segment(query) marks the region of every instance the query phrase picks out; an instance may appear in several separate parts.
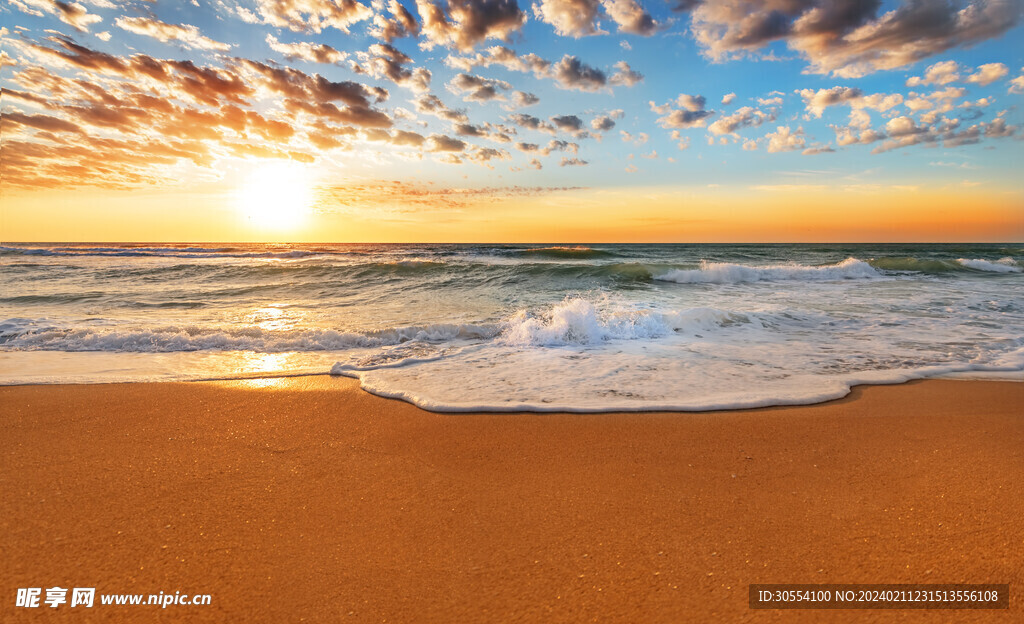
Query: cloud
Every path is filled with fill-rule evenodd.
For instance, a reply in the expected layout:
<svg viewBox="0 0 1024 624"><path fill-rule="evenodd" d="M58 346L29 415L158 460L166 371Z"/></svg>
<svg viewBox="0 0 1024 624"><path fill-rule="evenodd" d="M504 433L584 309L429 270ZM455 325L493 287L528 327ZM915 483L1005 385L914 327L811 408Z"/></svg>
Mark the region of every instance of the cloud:
<svg viewBox="0 0 1024 624"><path fill-rule="evenodd" d="M533 12L538 19L553 26L559 35L578 38L586 36L608 34L598 26L598 22L604 14L617 25L619 32L647 36L654 34L660 29L660 25L634 0L541 0L533 5Z"/></svg>
<svg viewBox="0 0 1024 624"><path fill-rule="evenodd" d="M890 137L899 137L926 132L928 128L918 127L912 118L905 116L902 116L891 119L886 123L885 130Z"/></svg>
<svg viewBox="0 0 1024 624"><path fill-rule="evenodd" d="M913 87L931 85L945 85L957 81L960 77L959 72L960 68L957 62L950 60L936 63L928 67L925 72L924 77L913 76L906 81L906 86Z"/></svg>
<svg viewBox="0 0 1024 624"><path fill-rule="evenodd" d="M77 2L65 2L61 0L10 0L10 4L22 11L29 14L41 17L45 12L56 16L63 22L82 32L87 32L91 25L103 21L100 16L88 13L87 8Z"/></svg>
<svg viewBox="0 0 1024 624"><path fill-rule="evenodd" d="M493 100L505 100L504 96L499 92L511 89L511 85L504 81L477 76L464 73L459 73L447 84L452 92L464 94L463 100L481 103Z"/></svg>
<svg viewBox="0 0 1024 624"><path fill-rule="evenodd" d="M615 122L611 116L605 115L601 115L590 121L591 128L597 131L607 131L613 129L615 126Z"/></svg>
<svg viewBox="0 0 1024 624"><path fill-rule="evenodd" d="M573 37L579 37L606 33L597 27L597 23L600 13L600 0L542 0L532 6L536 18L553 26L559 35Z"/></svg>
<svg viewBox="0 0 1024 624"><path fill-rule="evenodd" d="M675 100L659 106L650 101L651 110L663 116L656 121L661 127L669 129L673 128L677 129L695 127L703 127L710 116L714 115L716 111L709 111L704 109L706 102L705 96L694 96L686 94L680 94Z"/></svg>
<svg viewBox="0 0 1024 624"><path fill-rule="evenodd" d="M481 125L476 125L468 123L460 123L453 126L457 135L482 138L497 142L505 143L509 143L513 140L511 135L515 134L515 129L504 126L485 123Z"/></svg>
<svg viewBox="0 0 1024 624"><path fill-rule="evenodd" d="M584 166L589 164L589 162L575 157L571 158L567 157L563 157L560 162L560 167L573 166Z"/></svg>
<svg viewBox="0 0 1024 624"><path fill-rule="evenodd" d="M411 182L387 180L372 181L350 180L342 184L321 188L330 203L339 206L365 206L386 205L406 207L405 211L421 212L425 209L441 209L464 208L485 203L501 202L511 197L531 197L566 191L579 190L579 187L554 187L520 186L484 187L476 188L463 186L451 187Z"/></svg>
<svg viewBox="0 0 1024 624"><path fill-rule="evenodd" d="M469 159L485 166L489 168L493 168L489 161L496 160L511 160L511 155L506 150L500 149L478 147L468 155Z"/></svg>
<svg viewBox="0 0 1024 624"><path fill-rule="evenodd" d="M543 132L554 135L557 131L553 125L534 116L522 113L518 113L509 116L509 121L521 127L532 130Z"/></svg>
<svg viewBox="0 0 1024 624"><path fill-rule="evenodd" d="M154 19L142 17L118 17L115 21L115 25L122 29L136 34L153 38L165 43L172 41L176 41L188 48L219 51L227 51L231 49L231 45L215 41L202 35L196 26L171 24Z"/></svg>
<svg viewBox="0 0 1024 624"><path fill-rule="evenodd" d="M204 168L226 158L275 158L314 163L318 154L329 150L350 149L359 141L384 143L410 151L435 153L447 162L474 162L488 167L512 157L505 148L476 146L450 133L423 134L394 128L388 112L374 108L390 96L385 89L352 81L334 81L293 68L241 58L222 58L223 67L199 66L190 61L163 60L140 54L122 57L92 50L58 35L48 40L54 47L22 42L39 59L61 69L71 66L90 78L67 78L37 65L23 70L10 79L25 91L5 87L5 101L27 103L47 112L29 115L9 108L4 115L4 176L13 188L91 184L114 188L166 184L163 169L185 160ZM513 143L516 129L502 124L471 124L463 112L450 109L436 96L424 94L415 99L416 110L452 122L456 133L501 143ZM556 133L556 127L580 137L588 134L581 119L573 115L557 115L550 122L529 118L519 121ZM370 50L396 65L381 65L382 74L400 80L406 56L382 44ZM554 139L535 153L570 152L575 159L579 145ZM464 86L487 86L488 79L473 76ZM407 120L411 113L398 110L395 115ZM282 45L275 37L267 43Z"/></svg>
<svg viewBox="0 0 1024 624"><path fill-rule="evenodd" d="M536 144L520 142L516 144L516 149L525 153L532 154L539 154L544 156L548 156L553 152L569 152L573 154L578 154L579 145L575 143L556 139L551 139L546 146L542 147Z"/></svg>
<svg viewBox="0 0 1024 624"><path fill-rule="evenodd" d="M993 139L1017 136L1019 128L1006 123L1003 111L990 122L981 122L962 129L960 119L942 118L930 123L926 122L917 123L909 117L900 117L890 120L886 125L887 139L872 150L872 154L882 153L895 149L920 144L935 145L942 144L945 148L950 148L979 143L985 138Z"/></svg>
<svg viewBox="0 0 1024 624"><path fill-rule="evenodd" d="M645 36L653 35L660 29L660 25L634 0L603 0L602 5L609 16L618 26L619 32Z"/></svg>
<svg viewBox="0 0 1024 624"><path fill-rule="evenodd" d="M464 111L455 110L448 107L435 95L428 94L421 96L415 100L415 106L418 112L429 114L448 121L462 123L468 121L468 117Z"/></svg>
<svg viewBox="0 0 1024 624"><path fill-rule="evenodd" d="M527 73L531 72L539 78L547 77L551 62L531 53L519 57L515 51L503 46L492 46L480 53L466 57L448 56L445 61L447 65L468 72L477 67L488 67L496 64L512 71Z"/></svg>
<svg viewBox="0 0 1024 624"><path fill-rule="evenodd" d="M560 115L550 117L550 121L559 131L571 134L578 138L589 138L590 134L585 129L583 121L577 115Z"/></svg>
<svg viewBox="0 0 1024 624"><path fill-rule="evenodd" d="M817 91L809 89L800 90L799 92L805 103L805 107L808 113L817 118L821 118L823 112L826 107L849 102L860 98L864 95L861 90L856 88L842 87L837 86L829 89L821 89Z"/></svg>
<svg viewBox="0 0 1024 624"><path fill-rule="evenodd" d="M826 153L834 153L836 150L829 145L815 145L807 148L802 151L802 155L814 155Z"/></svg>
<svg viewBox="0 0 1024 624"><path fill-rule="evenodd" d="M307 42L285 43L280 42L271 34L266 34L266 41L271 49L283 55L288 60L295 61L300 60L312 63L329 64L339 64L348 57L347 53L341 52L326 44L312 44Z"/></svg>
<svg viewBox="0 0 1024 624"><path fill-rule="evenodd" d="M513 93L513 99L512 104L517 108L522 108L532 106L537 104L540 102L540 98L534 94L521 91L517 91Z"/></svg>
<svg viewBox="0 0 1024 624"><path fill-rule="evenodd" d="M712 134L719 135L728 135L735 134L738 129L749 127L755 127L759 126L766 121L773 121L776 116L751 107L742 107L730 115L722 117L717 120L707 128Z"/></svg>
<svg viewBox="0 0 1024 624"><path fill-rule="evenodd" d="M782 152L803 149L805 145L804 131L801 127L794 131L788 126L778 126L776 132L767 134L764 138L768 141L767 150L770 153Z"/></svg>
<svg viewBox="0 0 1024 624"><path fill-rule="evenodd" d="M1024 74L1015 78L1010 81L1010 86L1008 89L1008 93L1020 93L1024 92ZM1024 72L1024 68L1022 68L1022 72Z"/></svg>
<svg viewBox="0 0 1024 624"><path fill-rule="evenodd" d="M327 28L334 28L348 34L353 24L369 19L373 16L373 11L368 7L354 0L256 0L258 12L264 23L281 28L287 28L296 32L309 32L320 33Z"/></svg>
<svg viewBox="0 0 1024 624"><path fill-rule="evenodd" d="M642 75L632 70L627 63L621 61L615 64L616 72L610 80L603 70L588 65L575 56L567 54L557 63L553 63L532 53L520 55L505 46L491 46L483 52L470 56L449 56L445 61L447 65L466 71L470 71L477 67L501 66L512 71L531 73L539 79L553 79L561 89L595 92L604 89L608 84L632 86L643 79Z"/></svg>
<svg viewBox="0 0 1024 624"><path fill-rule="evenodd" d="M988 63L978 67L976 73L969 76L966 80L969 83L974 83L984 87L1007 76L1009 72L1008 68L1002 63Z"/></svg>
<svg viewBox="0 0 1024 624"><path fill-rule="evenodd" d="M390 0L387 7L391 15L390 19L384 16L382 12L374 15L372 24L368 30L370 36L392 43L395 39L418 35L420 31L420 25L412 14L397 0Z"/></svg>
<svg viewBox="0 0 1024 624"><path fill-rule="evenodd" d="M443 135L433 134L428 138L428 151L435 152L461 152L465 150L468 144L463 141Z"/></svg>
<svg viewBox="0 0 1024 624"><path fill-rule="evenodd" d="M408 69L404 66L413 60L389 44L376 43L371 45L367 51L357 53L360 63L352 67L358 72L365 72L377 78L385 77L399 85L407 87L418 93L426 92L429 88L432 77L431 72L425 68Z"/></svg>
<svg viewBox="0 0 1024 624"><path fill-rule="evenodd" d="M422 20L421 31L425 39L419 44L428 50L437 45L454 47L463 51L469 51L477 44L489 38L496 38L507 42L513 32L518 31L526 21L527 16L519 7L516 0L449 0L447 14L438 4L431 0L416 0L416 6Z"/></svg>
<svg viewBox="0 0 1024 624"><path fill-rule="evenodd" d="M574 56L566 54L559 62L552 65L549 71L560 87L568 90L597 91L605 87L608 81L605 73L598 69L587 65Z"/></svg>
<svg viewBox="0 0 1024 624"><path fill-rule="evenodd" d="M649 138L649 134L641 132L637 134L635 137L629 132L622 130L620 134L622 141L626 143L631 143L637 146L641 146L647 142ZM675 130L673 134L674 136L677 132Z"/></svg>
<svg viewBox="0 0 1024 624"><path fill-rule="evenodd" d="M827 89L822 89L815 91L811 89L803 89L798 91L804 101L807 113L816 118L820 118L827 107L839 105L846 105L856 109L868 108L882 112L889 110L903 102L903 96L899 94L878 94L865 95L860 89L838 86Z"/></svg>
<svg viewBox="0 0 1024 624"><path fill-rule="evenodd" d="M2 122L5 127L9 124L17 126L22 126L52 132L67 132L79 134L84 133L80 126L67 120L47 115L39 114L28 115L15 111L4 113Z"/></svg>
<svg viewBox="0 0 1024 624"><path fill-rule="evenodd" d="M614 66L617 71L613 74L609 80L610 85L622 85L627 87L631 87L645 79L643 75L637 72L633 71L628 63L624 61L619 61Z"/></svg>
<svg viewBox="0 0 1024 624"><path fill-rule="evenodd" d="M388 97L387 90L377 87L373 87L350 81L333 82L317 74L311 76L293 68L274 67L248 59L236 59L237 65L268 90L287 97L308 99L318 103L340 101L353 108L369 108L371 103L385 101Z"/></svg>
<svg viewBox="0 0 1024 624"><path fill-rule="evenodd" d="M790 0L775 2L756 0L722 0L702 3L693 8L691 28L695 38L708 56L719 61L739 55L754 53L774 41L783 41L809 61L809 71L849 78L902 67L957 47L969 46L1001 35L1017 24L1024 9L1018 0L975 0L962 8L957 3L934 0L909 0L895 9L878 15L881 0Z"/></svg>
<svg viewBox="0 0 1024 624"><path fill-rule="evenodd" d="M933 106L932 102L925 98L919 97L915 97L905 101L904 104L907 108L915 112L932 108Z"/></svg>
<svg viewBox="0 0 1024 624"><path fill-rule="evenodd" d="M674 130L671 134L672 139L677 142L677 147L681 150L687 150L690 146L690 137L684 137L678 130Z"/></svg>
<svg viewBox="0 0 1024 624"><path fill-rule="evenodd" d="M723 96L721 100L721 105L729 105L734 101L736 97L736 93L730 93Z"/></svg>
<svg viewBox="0 0 1024 624"><path fill-rule="evenodd" d="M981 124L985 136L991 138L1005 138L1014 136L1019 129L1017 126L1008 125L1003 116L999 116L990 122Z"/></svg>

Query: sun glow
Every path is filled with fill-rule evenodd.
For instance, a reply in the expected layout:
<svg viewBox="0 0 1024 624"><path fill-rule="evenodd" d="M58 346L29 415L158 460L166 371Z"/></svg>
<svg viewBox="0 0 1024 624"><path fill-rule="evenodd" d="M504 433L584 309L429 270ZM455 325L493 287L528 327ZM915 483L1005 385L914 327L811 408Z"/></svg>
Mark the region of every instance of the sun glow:
<svg viewBox="0 0 1024 624"><path fill-rule="evenodd" d="M312 208L314 197L313 189L314 181L309 168L297 163L289 162L274 162L253 167L235 194L237 209L252 225L262 229L277 230L292 230L302 225Z"/></svg>

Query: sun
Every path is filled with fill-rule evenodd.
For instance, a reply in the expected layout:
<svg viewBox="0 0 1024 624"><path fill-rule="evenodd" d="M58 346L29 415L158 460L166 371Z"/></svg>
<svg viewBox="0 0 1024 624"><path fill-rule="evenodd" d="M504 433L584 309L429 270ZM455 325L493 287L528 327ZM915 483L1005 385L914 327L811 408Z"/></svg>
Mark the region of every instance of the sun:
<svg viewBox="0 0 1024 624"><path fill-rule="evenodd" d="M294 229L302 225L312 208L314 197L313 188L314 182L310 169L298 163L282 161L256 165L252 167L235 194L237 208L242 216L258 228L278 231Z"/></svg>

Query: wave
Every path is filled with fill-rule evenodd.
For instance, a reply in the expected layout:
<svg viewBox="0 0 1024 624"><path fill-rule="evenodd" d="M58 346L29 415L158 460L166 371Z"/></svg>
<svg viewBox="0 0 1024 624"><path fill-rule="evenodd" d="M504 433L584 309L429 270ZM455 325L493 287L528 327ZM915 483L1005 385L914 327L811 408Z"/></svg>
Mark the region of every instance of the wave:
<svg viewBox="0 0 1024 624"><path fill-rule="evenodd" d="M1021 268L1013 258L1005 257L994 262L980 259L966 259L962 258L955 260L933 259L920 259L912 257L884 257L868 260L869 265L877 269L898 272L912 272L928 274L940 274L972 272L998 272L1002 273L1021 272Z"/></svg>
<svg viewBox="0 0 1024 624"><path fill-rule="evenodd" d="M961 258L957 260L959 264L970 269L986 272L1007 273L1017 273L1022 272L1022 267L1018 265L1014 259L1009 257L1006 257L994 262L978 259L967 259Z"/></svg>
<svg viewBox="0 0 1024 624"><path fill-rule="evenodd" d="M618 254L608 251L595 249L584 246L553 246L549 247L525 249L515 251L519 255L530 257L538 257L556 259L582 259L607 258L614 257Z"/></svg>
<svg viewBox="0 0 1024 624"><path fill-rule="evenodd" d="M522 309L505 322L503 330L497 339L498 343L513 346L557 346L571 344L586 345L612 340L654 339L677 332L707 330L730 324L750 322L750 318L742 314L711 308L695 308L682 311L659 312L652 310L626 308L612 305L599 308L583 297L569 297L549 310L537 313Z"/></svg>
<svg viewBox="0 0 1024 624"><path fill-rule="evenodd" d="M364 369L336 362L329 374L357 378L363 390L378 396L406 401L424 410L446 413L487 412L499 413L534 412L600 413L609 412L698 412L816 404L845 397L857 386L898 384L913 380L931 378L967 378L1019 380L1024 369L1024 350L1020 350L1003 359L1008 363L990 365L978 364L922 365L884 370L853 372L828 376L814 375L789 380L779 379L767 385L763 379L747 380L761 382L753 385L735 385L726 392L690 395L677 391L678 395L652 398L631 391L619 392L606 390L603 394L565 396L553 399L540 394L535 398L510 398L500 393L473 395L437 391L452 388L452 384L439 384L427 387L406 387L405 379L394 380L376 375L383 368L395 368L388 366ZM420 361L432 361L438 358L424 358Z"/></svg>
<svg viewBox="0 0 1024 624"><path fill-rule="evenodd" d="M412 341L427 342L441 342L492 338L501 330L497 325L445 324L409 326L362 332L350 332L319 328L284 330L267 330L257 327L208 328L171 326L149 329L74 328L47 326L31 319L10 319L0 323L0 345L6 350L28 350L81 352L86 351L160 353L202 351L251 351L269 353L308 351L338 351L394 345Z"/></svg>
<svg viewBox="0 0 1024 624"><path fill-rule="evenodd" d="M899 272L915 272L929 274L940 274L963 271L963 266L951 260L927 259L920 259L912 257L884 257L869 260L868 264L877 269Z"/></svg>
<svg viewBox="0 0 1024 624"><path fill-rule="evenodd" d="M297 259L326 254L325 252L304 250L275 251L244 251L237 248L173 247L72 247L32 248L0 246L0 255L46 256L68 256L79 257L86 256L109 257L156 257L179 258L260 258Z"/></svg>
<svg viewBox="0 0 1024 624"><path fill-rule="evenodd" d="M864 261L852 257L833 265L817 266L790 265L750 266L728 263L719 263L702 261L699 269L675 269L653 277L659 281L681 283L706 283L721 284L786 280L821 281L832 281L850 279L867 279L883 277L881 273Z"/></svg>
<svg viewBox="0 0 1024 624"><path fill-rule="evenodd" d="M631 308L606 301L595 303L579 295L538 311L523 309L497 323L435 324L406 326L366 331L340 331L323 328L273 330L256 327L223 327L173 326L143 329L64 327L49 325L44 321L20 318L0 322L0 346L5 350L140 352L158 353L200 351L250 351L272 353L295 351L336 351L393 346L412 342L429 344L489 340L502 345L516 347L534 347L596 344L612 340L650 340L677 333L693 333L743 323L763 324L761 320L750 315L707 307L665 311Z"/></svg>

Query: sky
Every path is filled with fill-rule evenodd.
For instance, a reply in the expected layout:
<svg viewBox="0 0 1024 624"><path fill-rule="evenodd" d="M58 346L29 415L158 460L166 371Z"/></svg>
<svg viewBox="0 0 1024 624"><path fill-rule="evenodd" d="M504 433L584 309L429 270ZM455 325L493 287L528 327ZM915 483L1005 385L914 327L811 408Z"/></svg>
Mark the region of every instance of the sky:
<svg viewBox="0 0 1024 624"><path fill-rule="evenodd" d="M720 0L536 0L184 0L179 2L94 0L8 0L0 6L0 237L3 241L640 242L1019 241L1024 239L1024 113L1024 0Z"/></svg>

